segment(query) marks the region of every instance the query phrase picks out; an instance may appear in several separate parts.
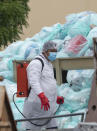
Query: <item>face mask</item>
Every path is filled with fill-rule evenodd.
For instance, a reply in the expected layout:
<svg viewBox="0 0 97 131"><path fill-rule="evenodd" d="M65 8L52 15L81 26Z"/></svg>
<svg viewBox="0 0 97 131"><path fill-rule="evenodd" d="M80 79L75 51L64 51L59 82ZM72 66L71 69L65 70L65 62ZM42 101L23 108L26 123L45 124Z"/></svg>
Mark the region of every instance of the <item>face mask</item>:
<svg viewBox="0 0 97 131"><path fill-rule="evenodd" d="M57 53L55 52L50 52L48 58L50 61L54 61L56 58Z"/></svg>

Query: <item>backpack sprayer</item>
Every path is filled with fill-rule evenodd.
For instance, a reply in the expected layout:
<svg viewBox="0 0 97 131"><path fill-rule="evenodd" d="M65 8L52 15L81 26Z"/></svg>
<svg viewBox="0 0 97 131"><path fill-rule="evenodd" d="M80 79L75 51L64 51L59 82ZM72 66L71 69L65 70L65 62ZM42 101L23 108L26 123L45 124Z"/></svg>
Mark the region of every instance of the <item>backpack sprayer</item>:
<svg viewBox="0 0 97 131"><path fill-rule="evenodd" d="M18 62L19 65L17 65L17 97L28 97L30 92L30 89L32 88L28 88L28 84L27 73L26 69L29 63L25 62L24 63L20 63ZM42 66L41 72L42 72L44 65L44 63L42 59L37 57L38 58L33 59L36 60L36 59L39 60L41 62Z"/></svg>
<svg viewBox="0 0 97 131"><path fill-rule="evenodd" d="M28 65L29 64L25 62L23 63L18 63L17 68L17 97L28 97L28 82L26 69Z"/></svg>

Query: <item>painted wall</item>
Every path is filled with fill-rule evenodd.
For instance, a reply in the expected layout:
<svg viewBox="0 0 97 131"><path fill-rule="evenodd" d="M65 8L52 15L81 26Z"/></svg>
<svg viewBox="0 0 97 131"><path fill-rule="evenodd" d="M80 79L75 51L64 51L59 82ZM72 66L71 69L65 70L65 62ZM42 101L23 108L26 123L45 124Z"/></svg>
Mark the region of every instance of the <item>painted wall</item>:
<svg viewBox="0 0 97 131"><path fill-rule="evenodd" d="M29 14L28 23L29 23L29 27L25 29L24 27L24 35L21 35L21 39L23 40L28 37L32 37L32 36L40 31L42 27L47 26L52 26L54 24L58 23L58 22L62 24L65 22L65 16L71 13L75 13L83 11L91 11L89 10L93 11L97 11L97 0L30 0L29 3L30 8L31 10Z"/></svg>

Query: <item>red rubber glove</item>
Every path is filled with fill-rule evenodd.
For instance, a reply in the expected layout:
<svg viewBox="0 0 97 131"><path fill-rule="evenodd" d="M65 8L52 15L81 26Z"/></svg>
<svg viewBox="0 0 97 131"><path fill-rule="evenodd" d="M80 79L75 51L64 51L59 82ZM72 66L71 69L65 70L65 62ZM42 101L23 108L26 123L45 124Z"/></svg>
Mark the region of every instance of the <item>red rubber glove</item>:
<svg viewBox="0 0 97 131"><path fill-rule="evenodd" d="M64 102L64 97L62 96L57 96L57 102L56 100L57 104L63 104Z"/></svg>
<svg viewBox="0 0 97 131"><path fill-rule="evenodd" d="M47 111L48 111L48 110L50 107L48 98L47 98L43 92L38 95L41 101L41 110L44 106L44 110Z"/></svg>

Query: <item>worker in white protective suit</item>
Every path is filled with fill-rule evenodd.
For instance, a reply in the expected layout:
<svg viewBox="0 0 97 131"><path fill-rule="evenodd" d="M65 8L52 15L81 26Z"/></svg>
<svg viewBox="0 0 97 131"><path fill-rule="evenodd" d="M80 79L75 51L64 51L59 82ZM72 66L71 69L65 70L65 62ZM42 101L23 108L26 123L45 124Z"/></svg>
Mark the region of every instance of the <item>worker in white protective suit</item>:
<svg viewBox="0 0 97 131"><path fill-rule="evenodd" d="M53 41L49 41L45 43L44 44L43 49L41 54L38 56L36 57L42 59L43 63L39 60L37 59L32 60L28 66L27 69L28 84L31 90L30 91L28 98L25 100L23 109L23 113L26 118L31 118L44 117L53 116L56 110L56 101L58 105L59 104L63 103L64 103L64 98L60 96L57 96L56 80L55 80L54 76L53 67L51 61L54 61L56 58L57 49L56 47L56 43L52 42ZM50 128L57 128L57 125L56 120L54 117L53 119L37 120L23 122L23 129L29 130L31 129L35 130L39 130L43 128L49 129ZM60 102L61 100L61 103Z"/></svg>

